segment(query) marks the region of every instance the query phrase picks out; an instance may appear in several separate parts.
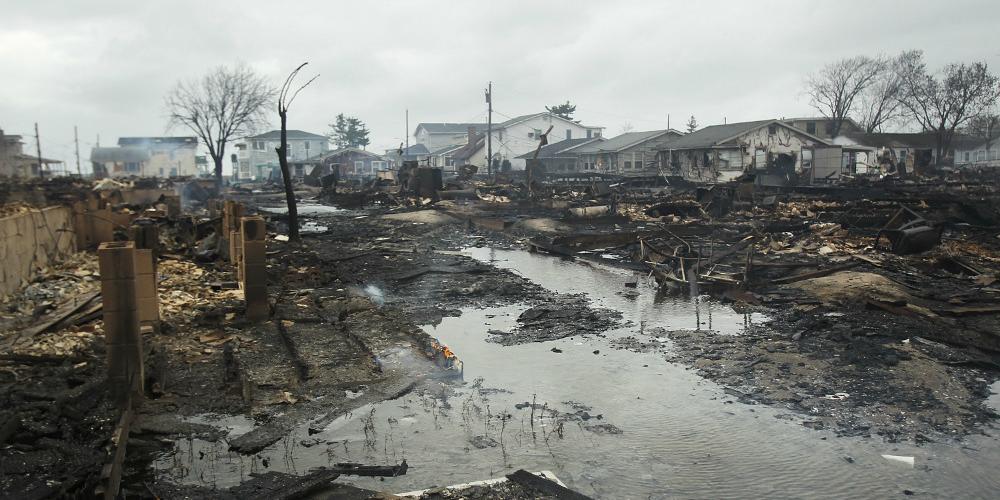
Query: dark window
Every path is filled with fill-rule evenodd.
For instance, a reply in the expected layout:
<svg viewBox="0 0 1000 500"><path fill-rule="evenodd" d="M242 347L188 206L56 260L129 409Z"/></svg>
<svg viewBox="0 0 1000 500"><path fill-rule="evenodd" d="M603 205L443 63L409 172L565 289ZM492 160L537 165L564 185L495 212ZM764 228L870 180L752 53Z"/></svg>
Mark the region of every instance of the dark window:
<svg viewBox="0 0 1000 500"><path fill-rule="evenodd" d="M592 138L592 131L588 129L587 131L586 138Z"/></svg>
<svg viewBox="0 0 1000 500"><path fill-rule="evenodd" d="M572 130L570 129L566 129L566 137L565 135L566 140L568 140L572 139Z"/></svg>
<svg viewBox="0 0 1000 500"><path fill-rule="evenodd" d="M828 121L825 124L824 130L827 135L832 135L833 133L833 123Z"/></svg>
<svg viewBox="0 0 1000 500"><path fill-rule="evenodd" d="M775 135L777 131L777 125L773 124L768 127L768 134L771 135Z"/></svg>
<svg viewBox="0 0 1000 500"><path fill-rule="evenodd" d="M810 134L815 134L816 132L816 122L807 122L806 131Z"/></svg>
<svg viewBox="0 0 1000 500"><path fill-rule="evenodd" d="M624 161L624 168L627 169L631 169L632 167L632 162L630 161Z"/></svg>

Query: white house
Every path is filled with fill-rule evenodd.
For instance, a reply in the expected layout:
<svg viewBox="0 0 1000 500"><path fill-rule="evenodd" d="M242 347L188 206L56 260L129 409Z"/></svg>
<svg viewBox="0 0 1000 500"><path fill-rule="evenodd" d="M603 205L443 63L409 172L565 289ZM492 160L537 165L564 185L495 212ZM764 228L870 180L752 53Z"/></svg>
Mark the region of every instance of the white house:
<svg viewBox="0 0 1000 500"><path fill-rule="evenodd" d="M543 134L551 127L548 138L549 144L569 139L601 137L603 127L586 126L546 112L534 114L519 116L494 125L492 131L492 151L494 162L499 163L508 160L514 170L524 170L526 160L518 157L536 149ZM486 158L488 145L482 129L473 146L457 151L454 156L455 161L478 166L482 169L486 167Z"/></svg>
<svg viewBox="0 0 1000 500"><path fill-rule="evenodd" d="M465 145L471 129L474 133L481 133L489 128L486 123L419 123L414 132L416 143L424 146L428 152L437 151L445 147Z"/></svg>

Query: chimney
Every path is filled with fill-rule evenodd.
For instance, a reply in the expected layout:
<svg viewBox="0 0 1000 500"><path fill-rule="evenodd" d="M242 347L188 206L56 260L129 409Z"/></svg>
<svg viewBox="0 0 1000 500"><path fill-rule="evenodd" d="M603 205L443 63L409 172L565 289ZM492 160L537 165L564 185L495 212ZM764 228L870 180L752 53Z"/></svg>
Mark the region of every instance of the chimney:
<svg viewBox="0 0 1000 500"><path fill-rule="evenodd" d="M476 134L476 128L473 126L469 126L468 129L468 144L472 144L475 142Z"/></svg>

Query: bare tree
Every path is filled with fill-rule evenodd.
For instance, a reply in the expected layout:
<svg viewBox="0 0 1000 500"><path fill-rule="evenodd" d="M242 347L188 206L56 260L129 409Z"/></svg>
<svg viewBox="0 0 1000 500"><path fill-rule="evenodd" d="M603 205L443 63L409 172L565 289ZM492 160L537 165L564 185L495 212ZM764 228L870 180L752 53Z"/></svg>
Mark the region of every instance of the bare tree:
<svg viewBox="0 0 1000 500"><path fill-rule="evenodd" d="M926 131L933 132L937 138L936 150L938 163L942 162L951 145L955 132L976 117L987 115L994 109L1000 98L1000 79L989 71L986 64L979 62L970 64L958 63L949 64L936 74L929 73L923 60L920 52L906 61L903 67L903 102L912 117Z"/></svg>
<svg viewBox="0 0 1000 500"><path fill-rule="evenodd" d="M967 124L962 130L966 134L986 140L996 138L1000 132L1000 117L995 110L992 110L971 118Z"/></svg>
<svg viewBox="0 0 1000 500"><path fill-rule="evenodd" d="M807 88L806 92L810 97L812 106L824 116L831 119L830 136L838 135L843 123L850 115L855 106L856 99L876 78L880 71L880 66L877 60L864 56L843 59L827 65L818 72L808 77L806 82Z"/></svg>
<svg viewBox="0 0 1000 500"><path fill-rule="evenodd" d="M260 125L266 123L264 108L275 92L266 79L243 64L233 67L219 66L200 79L177 83L165 98L171 125L183 125L191 129L206 146L214 162L217 191L221 191L223 162L226 146L231 140L250 134Z"/></svg>
<svg viewBox="0 0 1000 500"><path fill-rule="evenodd" d="M880 57L874 60L877 66L878 72L873 80L859 95L857 99L856 113L857 121L866 133L880 132L884 125L897 121L903 117L905 109L901 101L903 90L903 70L907 60L913 58L919 51L907 51L894 58Z"/></svg>
<svg viewBox="0 0 1000 500"><path fill-rule="evenodd" d="M300 241L299 229L297 217L297 208L287 156L287 113L290 106L299 92L314 81L320 75L315 75L292 93L291 88L293 80L301 70L309 62L304 62L288 75L278 94L277 109L280 120L280 145L275 149L279 159L280 170L282 174L288 212L289 237L290 241L296 242Z"/></svg>
<svg viewBox="0 0 1000 500"><path fill-rule="evenodd" d="M626 121L627 122L624 122L621 128L621 132L622 134L629 133L633 131L634 131L634 127L630 122Z"/></svg>

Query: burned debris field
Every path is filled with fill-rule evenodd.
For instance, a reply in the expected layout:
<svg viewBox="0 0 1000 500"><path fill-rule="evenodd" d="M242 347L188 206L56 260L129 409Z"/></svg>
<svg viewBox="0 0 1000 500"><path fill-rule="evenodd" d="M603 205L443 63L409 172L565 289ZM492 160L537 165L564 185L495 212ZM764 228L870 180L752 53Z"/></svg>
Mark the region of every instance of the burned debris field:
<svg viewBox="0 0 1000 500"><path fill-rule="evenodd" d="M301 242L288 241L288 212L275 209L285 192L267 182L228 188L225 202L204 194L199 183L51 180L10 186L5 230L45 229L45 234L6 243L11 256L36 248L52 261L9 291L3 316L4 490L21 499L117 489L124 496L171 498L281 497L355 498L423 491L424 499L472 491L484 498L563 497L531 488L559 488L597 498L660 491L686 496L770 491L772 481L808 478L782 487L793 496L806 496L815 483L840 494L962 491L973 497L994 487L988 471L997 465L996 415L1000 247L995 180L981 175L768 189L743 180L707 187L677 179L593 176L572 184L533 171L449 180L428 193L418 181L435 171L417 167L411 181L340 182L337 188L296 184ZM513 482L435 489L508 476L519 469L548 472L541 486ZM138 325L136 349L122 349L116 341L129 306ZM143 311L143 268L153 272L152 309ZM130 281L135 299L111 290ZM74 235L74 246L63 245L59 235ZM727 478L707 477L724 466Z"/></svg>
<svg viewBox="0 0 1000 500"><path fill-rule="evenodd" d="M996 24L1000 5L982 0L887 2L545 2L463 3L446 0L394 2L95 2L12 2L0 19L0 307L0 499L369 500L1000 498L1000 74Z"/></svg>

